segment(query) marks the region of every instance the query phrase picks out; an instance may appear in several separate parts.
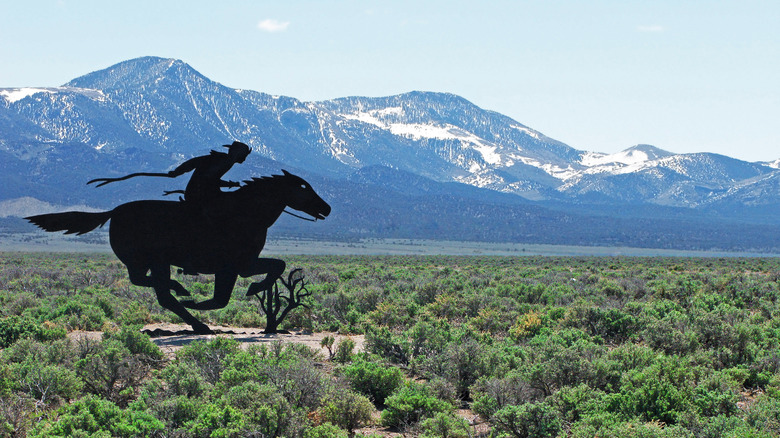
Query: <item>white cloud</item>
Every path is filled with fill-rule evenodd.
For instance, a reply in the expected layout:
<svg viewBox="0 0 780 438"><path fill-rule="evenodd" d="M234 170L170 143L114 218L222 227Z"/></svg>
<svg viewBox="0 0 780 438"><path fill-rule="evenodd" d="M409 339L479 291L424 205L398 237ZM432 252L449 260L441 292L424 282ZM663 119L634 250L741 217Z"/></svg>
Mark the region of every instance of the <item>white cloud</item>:
<svg viewBox="0 0 780 438"><path fill-rule="evenodd" d="M658 25L639 25L641 26L637 26L637 31L642 32L653 33L657 33L664 32L665 30L664 26Z"/></svg>
<svg viewBox="0 0 780 438"><path fill-rule="evenodd" d="M260 30L271 33L280 32L285 31L288 27L290 23L289 21L281 21L274 19L265 19L258 22L257 26Z"/></svg>

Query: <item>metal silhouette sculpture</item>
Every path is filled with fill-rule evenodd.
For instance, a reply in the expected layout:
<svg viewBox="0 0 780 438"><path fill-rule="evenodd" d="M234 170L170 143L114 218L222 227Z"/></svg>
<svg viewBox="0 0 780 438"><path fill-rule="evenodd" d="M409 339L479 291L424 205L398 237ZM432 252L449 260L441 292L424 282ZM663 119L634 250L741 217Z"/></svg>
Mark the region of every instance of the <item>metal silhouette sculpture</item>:
<svg viewBox="0 0 780 438"><path fill-rule="evenodd" d="M32 216L25 219L47 231L63 231L67 234L83 234L103 225L110 219L109 242L116 256L126 265L131 283L140 286L153 288L160 305L179 316L199 334L213 333L208 326L195 318L187 309L208 310L222 308L228 304L237 278L265 275L264 279L249 286L246 295L253 295L271 288L284 271L285 261L258 257L265 244L268 229L288 207L310 215L314 220L327 218L332 208L301 178L283 170L283 174L250 179L235 191L223 192L214 187L228 168L223 171L218 169L209 175L211 186L188 184L182 201L143 200L126 203L106 212L66 212ZM171 265L182 268L185 273L215 274L214 297L203 301L178 301L170 292L189 297L189 292L170 276ZM201 166L193 166L195 179L199 169L205 172L209 166L200 162ZM124 178L99 180L104 184L134 176Z"/></svg>

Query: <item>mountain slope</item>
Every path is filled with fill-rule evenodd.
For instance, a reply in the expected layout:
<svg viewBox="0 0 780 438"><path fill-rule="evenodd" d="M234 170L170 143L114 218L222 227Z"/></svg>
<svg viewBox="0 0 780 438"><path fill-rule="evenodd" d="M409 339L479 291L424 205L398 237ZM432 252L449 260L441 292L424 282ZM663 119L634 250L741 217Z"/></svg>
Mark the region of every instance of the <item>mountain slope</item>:
<svg viewBox="0 0 780 438"><path fill-rule="evenodd" d="M707 230L722 241L731 223L780 226L778 186L780 171L776 163L749 163L716 154L675 154L650 145L637 145L614 155L581 151L546 136L506 116L481 108L454 94L417 91L388 97L350 97L314 102L227 87L203 76L181 60L146 57L126 61L52 88L0 89L0 201L25 197L59 205L87 205L102 208L184 187L186 179L138 178L96 189L84 185L90 178L169 170L185 159L239 139L254 148L249 160L225 177L234 180L277 172L282 168L313 178L320 178L333 196L350 196L341 215L361 225L344 223L328 232L342 236L372 235L491 239L558 239L529 229L524 224L570 238L572 242L652 244L683 239L682 230ZM698 245L717 245L696 231ZM757 230L743 230L744 241L762 242L751 237ZM631 226L649 228L632 235Z"/></svg>
<svg viewBox="0 0 780 438"><path fill-rule="evenodd" d="M75 79L57 89L48 89L22 98L8 99L12 92L1 93L0 124L8 128L2 136L3 144L20 143L24 138L45 142L78 142L110 154L130 148L168 156L171 164L236 139L250 144L257 153L276 161L341 178L362 167L379 165L394 168L442 182L457 182L534 199L579 202L632 202L693 207L702 206L738 192L731 190L749 180L776 172L777 168L708 154L676 155L648 145L638 145L615 155L578 151L503 115L481 109L461 97L445 93L414 92L380 98L350 97L314 103L252 91L231 89L205 77L180 60L146 57L123 62Z"/></svg>

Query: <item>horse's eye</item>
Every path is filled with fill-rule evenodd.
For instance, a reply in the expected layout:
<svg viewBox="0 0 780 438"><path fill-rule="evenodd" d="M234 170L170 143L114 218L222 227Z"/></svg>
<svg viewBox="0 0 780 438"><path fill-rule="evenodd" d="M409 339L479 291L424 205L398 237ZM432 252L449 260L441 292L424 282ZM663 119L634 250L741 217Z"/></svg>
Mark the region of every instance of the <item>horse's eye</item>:
<svg viewBox="0 0 780 438"><path fill-rule="evenodd" d="M301 183L300 188L305 189L307 189L308 188L306 184L302 184Z"/></svg>

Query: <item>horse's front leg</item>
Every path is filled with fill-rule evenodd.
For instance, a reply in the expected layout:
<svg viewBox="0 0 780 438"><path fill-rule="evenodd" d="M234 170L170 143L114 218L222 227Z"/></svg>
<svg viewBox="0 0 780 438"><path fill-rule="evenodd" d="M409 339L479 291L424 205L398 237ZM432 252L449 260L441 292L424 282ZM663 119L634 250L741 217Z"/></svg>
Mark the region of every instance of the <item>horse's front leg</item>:
<svg viewBox="0 0 780 438"><path fill-rule="evenodd" d="M247 296L255 295L261 291L269 289L283 273L286 267L286 263L282 260L278 259L264 258L258 258L245 270L238 273L243 277L252 277L250 276L265 274L266 276L262 281L252 283L247 290Z"/></svg>
<svg viewBox="0 0 780 438"><path fill-rule="evenodd" d="M199 310L207 310L218 309L226 307L229 302L238 274L233 272L229 273L219 272L215 275L214 294L212 298L200 302L188 301L181 301L182 305L187 308Z"/></svg>

